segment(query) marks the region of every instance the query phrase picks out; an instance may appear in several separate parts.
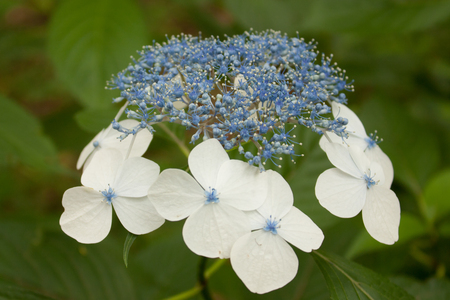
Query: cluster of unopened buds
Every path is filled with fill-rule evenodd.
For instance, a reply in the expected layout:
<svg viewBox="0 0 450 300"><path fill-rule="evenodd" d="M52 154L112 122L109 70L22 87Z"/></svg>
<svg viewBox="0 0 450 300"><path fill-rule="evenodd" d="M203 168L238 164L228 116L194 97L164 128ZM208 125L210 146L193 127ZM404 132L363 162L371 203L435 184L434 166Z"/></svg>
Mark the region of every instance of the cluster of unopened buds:
<svg viewBox="0 0 450 300"><path fill-rule="evenodd" d="M113 102L126 102L109 127L101 132L84 148L76 168L83 168L82 186L68 189L63 196L64 211L60 220L61 230L81 243L96 243L102 241L110 232L113 207L122 225L131 233L137 235L146 234L162 226L165 220L178 221L187 218L183 228L182 236L188 248L198 255L210 258L230 259L232 267L251 292L266 293L286 285L297 274L298 260L289 243L306 252L318 249L324 240L323 232L310 218L295 207L293 193L288 183L278 172L267 169L285 156L295 161L300 143L292 132L295 126L304 126L321 135L320 145L335 168L324 171L317 180L315 191L319 203L334 215L344 218L355 217L361 210L365 227L373 238L384 244L397 242L400 217L399 201L390 188L393 178L393 167L388 157L382 152L374 135L368 136L360 120L345 104L347 100L343 90L353 90L344 72L323 55L319 60L315 43L305 43L303 39L291 38L272 31L257 33L252 31L223 40L182 35L170 38L165 43L144 47L139 58L110 81L110 88L118 88L122 93ZM192 133L191 143L197 144L188 156L188 170L168 169L161 171L155 162L141 157L146 151L152 139L153 124L169 122L183 126ZM230 159L227 150L237 149L244 161ZM119 121L124 112L127 118Z"/></svg>

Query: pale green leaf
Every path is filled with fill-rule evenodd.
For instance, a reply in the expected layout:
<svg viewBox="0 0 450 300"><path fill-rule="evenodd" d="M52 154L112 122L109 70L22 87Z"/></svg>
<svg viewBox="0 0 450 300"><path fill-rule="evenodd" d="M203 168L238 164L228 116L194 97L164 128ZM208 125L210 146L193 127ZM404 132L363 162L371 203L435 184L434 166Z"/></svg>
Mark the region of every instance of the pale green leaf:
<svg viewBox="0 0 450 300"><path fill-rule="evenodd" d="M128 257L130 249L133 243L137 236L129 232L127 236L124 244L123 253L123 259L126 267L128 267Z"/></svg>

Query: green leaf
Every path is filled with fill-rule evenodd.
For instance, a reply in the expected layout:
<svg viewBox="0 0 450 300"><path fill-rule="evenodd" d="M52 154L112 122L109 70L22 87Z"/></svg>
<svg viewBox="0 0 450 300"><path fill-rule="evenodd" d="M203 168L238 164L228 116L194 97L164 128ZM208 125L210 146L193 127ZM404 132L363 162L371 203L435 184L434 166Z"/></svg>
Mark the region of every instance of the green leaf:
<svg viewBox="0 0 450 300"><path fill-rule="evenodd" d="M333 254L320 251L313 251L312 254L326 280L331 297L331 299L369 299L373 300L384 299L388 300L395 299L399 300L406 299L415 299L401 288L391 282L386 278L360 265Z"/></svg>
<svg viewBox="0 0 450 300"><path fill-rule="evenodd" d="M327 169L333 167L320 147L318 142L320 137L318 134L312 132L308 129L303 127L297 129L295 133L303 145L300 149L305 156L296 158L297 165L299 165L298 169L290 177L288 181L294 194L294 205L311 218L319 227L324 228L334 225L340 220L320 205L315 195L315 186L318 176Z"/></svg>
<svg viewBox="0 0 450 300"><path fill-rule="evenodd" d="M183 222L166 222L163 227L154 232L139 239L139 241L147 242L148 246L134 253L130 258L130 267L128 270L134 270L134 282L140 285L140 299L163 299L177 294L190 289L195 286L197 278L198 266L199 257L193 253L186 247L181 234Z"/></svg>
<svg viewBox="0 0 450 300"><path fill-rule="evenodd" d="M44 225L34 222L27 222L7 221L1 220L0 226L0 278L15 286L40 294L57 299L135 299L135 293L131 281L121 260L120 245L108 239L97 245L82 245L60 232L56 232L45 229Z"/></svg>
<svg viewBox="0 0 450 300"><path fill-rule="evenodd" d="M55 299L42 294L38 293L34 291L24 288L15 284L8 283L6 282L0 281L0 299L15 300L19 299L22 300L48 300Z"/></svg>
<svg viewBox="0 0 450 300"><path fill-rule="evenodd" d="M108 127L111 123L117 113L119 109L111 105L111 107L103 109L87 109L77 113L75 116L75 120L80 127L85 130L92 133L98 133L103 129Z"/></svg>
<svg viewBox="0 0 450 300"><path fill-rule="evenodd" d="M16 157L22 162L32 167L43 169L49 169L55 166L56 158L56 150L50 139L43 134L40 121L13 101L1 95L0 96L0 151L3 155L7 154Z"/></svg>
<svg viewBox="0 0 450 300"><path fill-rule="evenodd" d="M142 15L136 5L135 1L111 0L68 0L61 2L51 20L49 30L48 51L60 78L67 87L80 101L86 107L94 108L109 107L112 97L118 97L120 92L105 90L106 81L110 79L112 74L124 69L130 61L129 57L145 44L145 26Z"/></svg>
<svg viewBox="0 0 450 300"><path fill-rule="evenodd" d="M440 157L437 136L430 134L431 130L426 125L411 117L406 110L405 106L392 99L385 97L371 99L364 104L360 113L356 112L359 116L365 127L367 133L373 132L377 129L377 134L384 140L379 145L392 161L394 168L395 179L400 182L413 193L416 197L420 197L423 189L429 179L439 166Z"/></svg>
<svg viewBox="0 0 450 300"><path fill-rule="evenodd" d="M425 187L423 196L427 209L429 220L433 222L439 220L450 212L450 169L447 169L437 175L430 180Z"/></svg>
<svg viewBox="0 0 450 300"><path fill-rule="evenodd" d="M393 282L403 288L407 291L417 299L445 300L450 299L450 281L446 278L431 278L425 282L421 282L417 280L412 278L402 277L397 277L392 279Z"/></svg>
<svg viewBox="0 0 450 300"><path fill-rule="evenodd" d="M340 1L328 0L305 1L285 0L278 1L260 0L241 1L237 0L225 0L224 3L241 24L247 27L251 27L257 30L273 29L293 34L297 31L304 32L353 32L361 34L384 34L388 32L403 33L426 29L444 21L450 16L450 3L446 1L419 1L401 2L381 0L364 1L356 0L344 0Z"/></svg>
<svg viewBox="0 0 450 300"><path fill-rule="evenodd" d="M127 236L124 244L123 253L123 259L126 267L128 267L128 259L129 251L133 243L137 236L129 232Z"/></svg>
<svg viewBox="0 0 450 300"><path fill-rule="evenodd" d="M412 239L420 236L426 233L426 228L419 218L407 212L403 212L401 216L401 220L399 230L399 239L394 245L397 246L402 244ZM350 246L346 254L346 258L350 259L358 256L362 254L374 251L383 249L387 249L392 246L380 243L374 239L369 235L365 229L355 238L355 239Z"/></svg>

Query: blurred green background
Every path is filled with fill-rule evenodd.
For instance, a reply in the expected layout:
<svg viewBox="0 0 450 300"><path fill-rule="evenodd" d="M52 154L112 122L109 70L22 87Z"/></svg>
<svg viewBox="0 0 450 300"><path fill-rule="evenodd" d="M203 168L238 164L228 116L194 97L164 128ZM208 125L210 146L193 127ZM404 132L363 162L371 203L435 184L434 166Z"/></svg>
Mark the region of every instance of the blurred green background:
<svg viewBox="0 0 450 300"><path fill-rule="evenodd" d="M298 131L305 156L297 159L297 165L285 165L281 171L289 181L295 195L295 204L315 221L325 232L324 249L356 262L390 279L418 299L450 299L450 220L450 7L450 1L432 0L318 0L312 1L278 0L164 0L0 0L0 299L159 299L176 294L195 286L198 258L187 249L181 238L182 222L166 223L161 229L137 239L131 248L128 269L121 258L126 233L116 218L110 235L98 245L81 245L61 232L58 221L62 212L61 199L65 189L80 185L80 172L74 170L79 153L98 131L107 126L119 108L110 102L119 92L103 89L111 75L124 69L142 46L182 32L205 37L240 34L251 28L258 30L272 29L319 42L318 50L333 57L354 81L355 93L347 93L350 107L360 116L368 133L376 130L383 141L380 145L393 161L395 173L393 189L399 197L402 209L400 240L393 246L382 245L370 238L364 229L360 215L352 219L338 219L319 206L314 195L314 184L319 174L331 165L317 146L318 136L302 129ZM262 296L250 294L227 263L210 278L210 288L215 299L330 299L325 280L311 255L297 251L300 263L297 277L283 289ZM158 131L146 155L164 168L186 166L186 159L163 132ZM185 131L171 127L183 140Z"/></svg>

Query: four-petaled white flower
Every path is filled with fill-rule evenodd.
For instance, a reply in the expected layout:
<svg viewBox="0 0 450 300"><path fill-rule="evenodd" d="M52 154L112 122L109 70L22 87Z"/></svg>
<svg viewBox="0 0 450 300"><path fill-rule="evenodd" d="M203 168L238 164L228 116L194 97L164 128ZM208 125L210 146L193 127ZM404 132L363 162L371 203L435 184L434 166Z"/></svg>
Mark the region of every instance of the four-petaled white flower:
<svg viewBox="0 0 450 300"><path fill-rule="evenodd" d="M386 244L392 244L398 240L398 230L400 219L400 208L399 201L395 193L384 185L385 178L382 167L377 163L369 160L362 149L357 146L350 146L334 143L324 143L323 147L330 161L336 168L329 169L322 173L317 180L315 189L316 195L321 205L338 217L346 218L355 217L362 209L362 214L364 225L371 236L380 242Z"/></svg>
<svg viewBox="0 0 450 300"><path fill-rule="evenodd" d="M102 241L109 233L111 226L113 207L122 225L130 232L138 235L148 233L158 228L164 223L164 219L158 214L147 196L148 190L159 174L159 165L147 159L139 157L132 157L124 161L121 152L113 149L104 149L101 154L94 156L81 178L82 187L75 187L68 190L64 193L62 203L65 210L60 219L61 228L67 234L81 243L96 243Z"/></svg>
<svg viewBox="0 0 450 300"><path fill-rule="evenodd" d="M269 177L269 190L264 204L255 211L247 213L251 221L252 228L257 230L247 234L238 239L231 250L231 263L234 270L250 291L261 294L269 292L282 287L288 283L295 277L298 267L298 258L288 242L305 252L309 252L320 247L324 238L322 231L311 219L293 205L293 195L289 185L279 173L270 170L266 172Z"/></svg>
<svg viewBox="0 0 450 300"><path fill-rule="evenodd" d="M335 118L341 117L347 119L348 123L346 126L346 131L349 135L347 139L340 137L335 134L328 134L328 138L335 143L343 143L351 146L355 145L363 149L369 160L379 163L383 169L385 179L383 183L385 187L390 188L392 183L394 174L392 162L386 154L381 150L373 136L369 137L366 133L365 129L362 123L355 113L346 106L333 101L332 104L332 112ZM324 135L319 142L322 149L324 148L324 144L328 143L327 139Z"/></svg>
<svg viewBox="0 0 450 300"><path fill-rule="evenodd" d="M156 182L149 191L149 197L160 214L169 221L177 221L188 217L183 228L183 239L190 250L199 255L212 258L228 258L233 244L237 239L250 231L250 223L244 212L254 210L263 204L267 191L267 183L265 173L260 174L259 169L239 160L230 160L226 152L216 139L209 139L196 146L189 155L188 161L190 170L194 178L186 172L175 169L168 169L162 172Z"/></svg>
<svg viewBox="0 0 450 300"><path fill-rule="evenodd" d="M104 129L95 136L92 141L88 143L82 151L77 162L77 169L80 169L84 164L86 168L96 152L106 149L112 148L121 152L124 157L126 156L132 141L132 137L131 135L123 140L118 139L123 133L113 129L111 124L105 129ZM128 157L140 157L145 153L153 137L153 135L146 129L138 132ZM134 128L140 123L135 120L127 119L119 122L120 125L126 128Z"/></svg>

